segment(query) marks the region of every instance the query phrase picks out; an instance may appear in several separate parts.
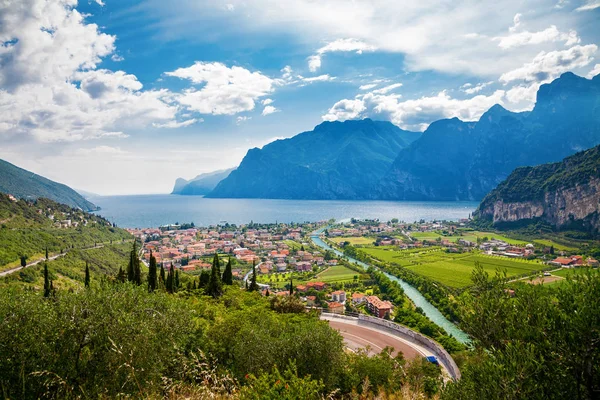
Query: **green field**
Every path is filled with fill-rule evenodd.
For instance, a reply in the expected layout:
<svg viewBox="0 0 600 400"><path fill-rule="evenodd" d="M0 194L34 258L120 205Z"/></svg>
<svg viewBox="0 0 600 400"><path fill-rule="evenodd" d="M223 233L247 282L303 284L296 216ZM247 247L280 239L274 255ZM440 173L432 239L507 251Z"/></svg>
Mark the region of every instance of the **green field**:
<svg viewBox="0 0 600 400"><path fill-rule="evenodd" d="M285 240L284 242L290 249L295 250L300 250L302 246L302 244L297 242L293 240Z"/></svg>
<svg viewBox="0 0 600 400"><path fill-rule="evenodd" d="M430 278L448 286L460 288L471 284L471 274L476 262L480 263L487 272L492 275L498 270L505 271L509 277L524 274L543 269L544 265L539 262L485 255L480 253L465 253L461 254L445 252L442 248L436 247L406 250L370 247L360 250L382 261L405 267L416 273Z"/></svg>
<svg viewBox="0 0 600 400"><path fill-rule="evenodd" d="M342 282L353 281L355 276L360 276L359 273L341 265L336 265L338 266L333 266L318 274L316 278L311 281L321 281L327 283L338 282Z"/></svg>
<svg viewBox="0 0 600 400"><path fill-rule="evenodd" d="M471 284L471 274L476 262L479 262L490 275L494 275L498 270L506 272L508 276L512 276L524 274L543 269L544 265L540 263L522 260L508 259L500 257L477 254L473 254L465 257L420 264L412 266L408 266L407 268L419 274L426 276L449 286L456 287L463 287Z"/></svg>
<svg viewBox="0 0 600 400"><path fill-rule="evenodd" d="M544 246L549 247L553 246L555 250L564 251L575 251L579 250L577 248L564 245L558 243L551 240L545 239L538 239L533 242Z"/></svg>
<svg viewBox="0 0 600 400"><path fill-rule="evenodd" d="M346 267L341 265L330 267L315 276L313 272L297 272L293 271L282 273L275 273L268 275L259 274L257 277L257 282L271 285L272 287L283 288L292 278L295 285L304 284L310 281L314 282L319 281L327 283L342 282L352 282L357 274L360 280L361 274Z"/></svg>
<svg viewBox="0 0 600 400"><path fill-rule="evenodd" d="M371 237L343 237L341 238L335 238L334 241L338 243L343 242L350 242L351 245L372 245L375 241L375 239Z"/></svg>
<svg viewBox="0 0 600 400"><path fill-rule="evenodd" d="M412 232L410 236L418 240L424 240L433 241L440 237L442 240L446 239L452 242L455 242L461 239L473 242L477 242L477 239L486 237L489 239L496 239L501 240L509 244L518 245L526 245L528 242L507 237L494 232L472 231L466 230L464 231L458 231L453 235L449 236L445 236L437 232Z"/></svg>

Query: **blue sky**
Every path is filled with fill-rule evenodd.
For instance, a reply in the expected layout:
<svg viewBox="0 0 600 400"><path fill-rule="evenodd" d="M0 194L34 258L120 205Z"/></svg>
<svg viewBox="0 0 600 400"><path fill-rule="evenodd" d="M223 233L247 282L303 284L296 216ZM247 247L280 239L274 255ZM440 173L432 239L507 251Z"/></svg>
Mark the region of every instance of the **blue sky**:
<svg viewBox="0 0 600 400"><path fill-rule="evenodd" d="M589 77L600 73L600 0L511 1L495 2L433 0L429 1L265 0L169 0L9 0L0 6L0 158L71 186L101 194L168 193L177 177L190 178L200 173L238 165L248 149L313 128L324 120L343 120L369 117L392 122L405 129L423 130L436 119L455 117L474 121L496 102L516 112L533 108L537 88L568 70Z"/></svg>

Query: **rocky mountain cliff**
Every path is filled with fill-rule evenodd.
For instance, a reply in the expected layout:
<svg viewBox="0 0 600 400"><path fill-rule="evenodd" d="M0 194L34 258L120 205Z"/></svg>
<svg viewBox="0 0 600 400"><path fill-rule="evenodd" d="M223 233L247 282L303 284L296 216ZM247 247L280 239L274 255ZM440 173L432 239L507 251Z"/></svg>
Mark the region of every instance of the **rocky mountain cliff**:
<svg viewBox="0 0 600 400"><path fill-rule="evenodd" d="M229 169L216 171L199 175L189 181L182 178L178 178L175 183L174 188L171 194L188 195L205 195L214 189L218 183L227 177L236 168L231 168Z"/></svg>
<svg viewBox="0 0 600 400"><path fill-rule="evenodd" d="M518 168L503 182L484 199L473 216L484 221L491 221L494 225L503 227L518 226L537 221L543 221L558 230L577 229L596 233L600 232L600 146L578 153L565 159L561 162L533 167Z"/></svg>
<svg viewBox="0 0 600 400"><path fill-rule="evenodd" d="M220 183L207 197L258 198L303 199L350 199L363 198L370 189L387 171L400 150L407 146L419 137L420 133L405 131L388 122L367 119L359 121L325 122L319 125L312 131L302 133L288 139L278 140L263 147L249 150L239 167Z"/></svg>
<svg viewBox="0 0 600 400"><path fill-rule="evenodd" d="M531 112L513 113L498 105L494 106L483 115L478 122L468 123L457 119L437 121L431 124L420 139L401 151L390 170L371 193L371 198L414 200L479 200L510 174L515 168L559 161L567 156L600 144L600 74L591 81L568 72L549 84L542 85L538 91L536 105Z"/></svg>
<svg viewBox="0 0 600 400"><path fill-rule="evenodd" d="M18 198L28 199L47 198L55 201L64 204L87 211L92 211L97 209L97 207L74 190L67 186L50 180L46 178L16 166L3 160L0 160L0 192L13 195Z"/></svg>

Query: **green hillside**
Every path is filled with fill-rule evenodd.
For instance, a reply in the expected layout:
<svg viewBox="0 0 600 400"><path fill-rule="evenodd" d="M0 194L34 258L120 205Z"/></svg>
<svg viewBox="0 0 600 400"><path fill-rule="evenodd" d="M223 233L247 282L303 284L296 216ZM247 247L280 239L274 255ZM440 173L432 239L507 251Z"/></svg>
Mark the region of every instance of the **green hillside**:
<svg viewBox="0 0 600 400"><path fill-rule="evenodd" d="M104 243L108 244L132 239L126 231L112 226L110 222L98 216L43 198L32 201L19 200L15 202L6 195L0 193L0 271L5 270L18 265L20 257L27 256L28 262L43 258L47 248L50 256L71 249L89 248L95 245Z"/></svg>
<svg viewBox="0 0 600 400"><path fill-rule="evenodd" d="M18 167L1 159L0 162L0 192L12 195L16 197L31 200L39 198L46 198L81 209L85 211L92 211L97 209L97 207L71 188L63 184L58 183Z"/></svg>

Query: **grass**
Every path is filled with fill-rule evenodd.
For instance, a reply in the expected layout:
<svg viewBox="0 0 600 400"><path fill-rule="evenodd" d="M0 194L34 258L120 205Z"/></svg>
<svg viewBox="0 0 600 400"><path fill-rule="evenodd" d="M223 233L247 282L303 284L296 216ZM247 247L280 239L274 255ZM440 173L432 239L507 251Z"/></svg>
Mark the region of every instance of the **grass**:
<svg viewBox="0 0 600 400"><path fill-rule="evenodd" d="M360 276L359 273L341 265L337 265L328 268L324 271L318 274L312 281L321 281L326 283L341 282L353 281L355 276Z"/></svg>
<svg viewBox="0 0 600 400"><path fill-rule="evenodd" d="M573 252L578 250L578 248L568 246L560 244L554 241L547 239L537 239L533 242L547 247L549 247L553 246L555 250L570 252Z"/></svg>
<svg viewBox="0 0 600 400"><path fill-rule="evenodd" d="M268 275L259 274L256 280L260 283L268 284L275 288L282 288L293 279L294 285L303 284L311 281L314 282L319 281L327 283L341 283L354 281L354 276L358 275L360 280L362 278L361 274L342 265L336 265L328 268L315 276L313 272L297 272L293 271L281 273L275 273Z"/></svg>
<svg viewBox="0 0 600 400"><path fill-rule="evenodd" d="M300 250L302 246L302 244L292 240L285 240L284 242L290 249L295 250Z"/></svg>
<svg viewBox="0 0 600 400"><path fill-rule="evenodd" d="M477 242L477 239L486 237L489 239L497 239L513 245L524 245L529 242L508 237L494 232L474 231L464 230L466 231L458 231L453 235L443 235L437 232L411 232L411 237L421 240L435 241L437 238L444 239L455 242L461 239L473 242Z"/></svg>
<svg viewBox="0 0 600 400"><path fill-rule="evenodd" d="M480 253L447 253L443 248L433 246L432 247L406 250L400 250L396 248L369 247L360 250L371 256L384 262L395 264L407 268L416 273L425 276L448 286L460 288L471 284L471 274L476 262L480 263L486 271L492 275L498 270L505 271L508 276L516 276L543 269L544 265L539 262L485 255Z"/></svg>
<svg viewBox="0 0 600 400"><path fill-rule="evenodd" d="M85 263L89 264L92 281L97 281L105 275L116 276L120 267L126 270L132 243L108 245L101 248L82 250L74 249L65 256L52 261L47 262L48 268L55 285L58 289L73 289L82 287L85 274ZM0 288L3 284L10 285L20 285L37 288L43 287L43 270L44 262L9 275L0 281Z"/></svg>
<svg viewBox="0 0 600 400"><path fill-rule="evenodd" d="M471 254L463 257L420 264L406 267L417 273L425 276L451 287L463 287L471 284L471 274L476 262L480 263L486 272L493 276L498 271L502 272L506 270L507 276L515 276L529 273L541 269L545 266L541 263L522 260L508 259L500 257L477 254Z"/></svg>
<svg viewBox="0 0 600 400"><path fill-rule="evenodd" d="M375 241L375 239L371 237L343 237L341 238L335 238L335 242L339 243L340 242L350 242L351 245L372 245Z"/></svg>

